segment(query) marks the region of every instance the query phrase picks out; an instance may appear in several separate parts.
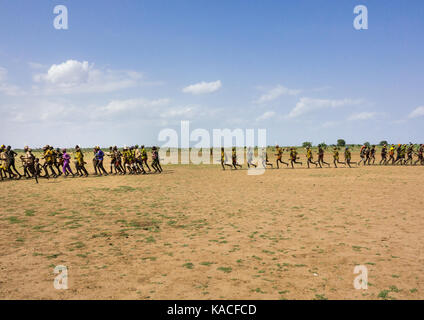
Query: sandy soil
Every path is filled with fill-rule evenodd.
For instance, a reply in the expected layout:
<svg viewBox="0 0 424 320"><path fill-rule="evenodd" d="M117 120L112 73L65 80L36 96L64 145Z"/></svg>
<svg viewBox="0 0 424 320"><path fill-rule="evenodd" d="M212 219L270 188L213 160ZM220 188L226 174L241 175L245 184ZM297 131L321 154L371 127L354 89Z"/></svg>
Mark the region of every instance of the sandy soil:
<svg viewBox="0 0 424 320"><path fill-rule="evenodd" d="M349 299L424 299L424 245L423 238L424 216L422 189L424 167L383 167L377 166L354 168L294 169L267 170L264 175L248 176L246 170L222 171L219 166L207 165L194 166L168 165L163 174L77 178L41 179L37 186L33 180L0 182L0 299ZM68 290L56 290L53 285L54 269L58 264L68 267ZM367 266L369 282L367 290L356 290L352 284L356 276L353 272L355 265Z"/></svg>

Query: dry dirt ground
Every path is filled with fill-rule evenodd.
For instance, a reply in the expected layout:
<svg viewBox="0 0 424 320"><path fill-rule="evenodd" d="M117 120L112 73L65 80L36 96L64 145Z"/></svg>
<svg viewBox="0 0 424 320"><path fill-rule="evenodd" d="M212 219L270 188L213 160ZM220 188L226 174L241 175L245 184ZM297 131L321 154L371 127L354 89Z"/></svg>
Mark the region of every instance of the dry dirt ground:
<svg viewBox="0 0 424 320"><path fill-rule="evenodd" d="M267 170L264 175L248 176L246 170L223 171L217 165L168 165L163 174L77 178L40 179L38 186L34 180L0 182L0 299L424 299L423 188L424 167L383 167L377 166L354 168L294 169ZM368 270L368 290L356 290L353 285L355 265L365 265ZM54 289L54 267L62 264L68 268L68 290Z"/></svg>

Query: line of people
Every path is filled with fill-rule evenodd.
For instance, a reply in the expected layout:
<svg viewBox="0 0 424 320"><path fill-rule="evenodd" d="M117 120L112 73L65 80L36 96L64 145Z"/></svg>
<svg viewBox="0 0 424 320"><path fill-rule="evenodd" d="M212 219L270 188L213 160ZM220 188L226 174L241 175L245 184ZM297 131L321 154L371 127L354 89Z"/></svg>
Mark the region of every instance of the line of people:
<svg viewBox="0 0 424 320"><path fill-rule="evenodd" d="M75 146L74 158L75 174L71 167L72 154L67 151L67 149L54 148L48 145L43 148L41 159L45 162L41 164L40 159L34 155L31 149L26 145L24 149L24 154L19 157L22 162L23 174L18 171L15 164L15 159L18 155L11 147L2 145L0 148L0 172L1 180L8 179L20 179L24 177L28 179L40 177L47 178L56 178L62 175L75 177L76 176L87 177L89 174L85 166L87 163L84 158L83 152L79 146ZM152 170L148 163L148 153L143 145L140 149L137 145L130 147L124 146L122 153L116 146L110 147L108 153L103 152L99 146L93 147L93 159L94 175L125 174L146 174L147 172L160 173L163 171L159 158L158 147L152 147L151 162ZM110 173L106 171L103 164L105 156L110 157Z"/></svg>
<svg viewBox="0 0 424 320"><path fill-rule="evenodd" d="M404 144L400 144L396 147L392 144L389 149L387 145L383 145L381 152L381 159L378 165L415 165L419 164L424 165L424 145L421 143L415 151L414 146L411 142L409 145ZM349 147L345 147L344 154L344 162L340 161L340 147L333 147L333 164L336 169L338 163L350 167L353 165L373 165L376 161L376 146L363 145L360 150L360 162L352 162L352 154ZM292 147L284 149L276 145L276 167L279 168L281 164L294 168L294 164L304 165L299 161L300 157L296 148ZM326 162L324 158L325 151L323 145L318 145L318 160L315 162L311 146L306 147L306 164L309 169L311 164L321 168L325 165L330 168L330 163ZM221 164L223 171L227 167L234 169L242 168L242 165L238 163L236 148L232 147L232 163L228 164L228 159L224 148L221 148ZM246 152L247 158L247 164L248 168L257 167L253 162L253 148L249 147ZM269 167L273 168L273 164L268 160L268 153L265 149L261 155L261 161L264 168ZM289 162L283 162L283 153L285 150L289 152ZM413 155L418 156L414 162Z"/></svg>
<svg viewBox="0 0 424 320"><path fill-rule="evenodd" d="M15 158L18 154L9 146L1 145L0 150L0 173L1 181L5 178L14 179L41 177L48 178L62 176L88 176L89 174L85 166L84 154L79 146L75 146L74 158L75 174L71 167L71 154L65 149L54 148L48 145L43 148L43 154L41 158L45 162L40 165L40 159L36 157L27 145L24 149L24 155L20 156L24 173L22 174L16 169ZM125 174L145 174L152 171L148 163L147 151L144 146L135 145L130 147L124 146L122 153L116 146L109 148L109 152L103 152L99 146L93 147L93 161L94 175ZM381 159L378 165L424 165L424 145L420 144L415 151L414 144L410 143L409 145L401 144L388 146L384 144L381 150ZM339 147L333 147L333 162L335 169L339 163L350 167L352 165L371 165L376 163L376 146L364 144L360 150L360 162L352 162L352 155L349 147L345 147L344 154L344 162L340 161ZM295 147L283 149L276 144L276 167L279 168L281 164L294 168L295 164L303 165ZM324 146L318 145L318 160L315 162L311 146L306 148L306 164L309 169L311 164L321 168L324 164L330 168L330 164L324 160ZM221 148L221 164L224 171L226 166L234 169L243 168L238 162L236 148L232 147L232 163L229 164L224 148ZM152 160L151 165L155 173L161 173L163 170L160 163L158 147L153 146L151 156ZM268 158L268 153L265 149L261 155L261 161L264 168L273 167ZM258 167L253 162L253 150L250 146L247 150L247 167ZM110 173L106 171L103 164L105 156L110 157ZM284 150L289 151L289 162L282 161ZM418 158L414 161L413 155Z"/></svg>
<svg viewBox="0 0 424 320"><path fill-rule="evenodd" d="M389 149L386 144L382 147L381 154L381 159L379 163L381 165L417 165L419 162L422 166L424 163L423 153L424 151L424 145L420 144L416 151L414 148L414 144L410 143L409 145L405 144L398 144L396 147L393 143ZM367 165L374 164L376 160L375 157L376 150L375 145L371 146L363 145L360 151L360 157L361 159L358 164L363 163L364 165L369 164ZM414 162L413 156L416 154L417 158Z"/></svg>

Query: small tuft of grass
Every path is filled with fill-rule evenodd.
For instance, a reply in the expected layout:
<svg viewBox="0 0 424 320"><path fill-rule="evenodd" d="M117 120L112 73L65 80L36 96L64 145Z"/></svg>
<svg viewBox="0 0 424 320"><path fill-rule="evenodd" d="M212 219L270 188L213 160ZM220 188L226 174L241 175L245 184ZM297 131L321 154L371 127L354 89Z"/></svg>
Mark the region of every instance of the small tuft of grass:
<svg viewBox="0 0 424 320"><path fill-rule="evenodd" d="M265 292L260 289L261 288L258 288L250 290L253 292L260 293L264 294Z"/></svg>
<svg viewBox="0 0 424 320"><path fill-rule="evenodd" d="M217 269L217 270L222 271L225 273L229 273L233 270L232 269L231 267L220 267L218 268Z"/></svg>
<svg viewBox="0 0 424 320"><path fill-rule="evenodd" d="M25 216L34 216L35 210L33 209L27 209L29 210L25 210Z"/></svg>
<svg viewBox="0 0 424 320"><path fill-rule="evenodd" d="M389 290L382 290L378 295L379 298L386 299L388 298Z"/></svg>
<svg viewBox="0 0 424 320"><path fill-rule="evenodd" d="M95 234L91 237L94 238L109 237L113 234L106 232L102 232L98 234Z"/></svg>
<svg viewBox="0 0 424 320"><path fill-rule="evenodd" d="M13 224L18 223L20 223L24 222L17 217L15 216L11 216L6 219L10 220L8 221Z"/></svg>
<svg viewBox="0 0 424 320"><path fill-rule="evenodd" d="M63 214L63 212L54 211L48 214L50 216L54 216Z"/></svg>
<svg viewBox="0 0 424 320"><path fill-rule="evenodd" d="M155 257L143 257L142 259L143 261L146 260L155 261L158 259Z"/></svg>
<svg viewBox="0 0 424 320"><path fill-rule="evenodd" d="M392 292L396 292L396 293L400 291L395 285L393 285L389 287L390 291Z"/></svg>
<svg viewBox="0 0 424 320"><path fill-rule="evenodd" d="M57 258L60 254L59 252L58 254L53 254L46 257L49 259L53 259Z"/></svg>
<svg viewBox="0 0 424 320"><path fill-rule="evenodd" d="M86 245L82 242L81 241L77 242L71 244L76 248L81 249L79 248L84 248L85 246Z"/></svg>
<svg viewBox="0 0 424 320"><path fill-rule="evenodd" d="M188 269L193 269L194 265L193 263L189 262L190 263L186 263L182 265L184 267Z"/></svg>
<svg viewBox="0 0 424 320"><path fill-rule="evenodd" d="M144 240L148 243L155 243L156 241L153 236L150 236L148 237Z"/></svg>

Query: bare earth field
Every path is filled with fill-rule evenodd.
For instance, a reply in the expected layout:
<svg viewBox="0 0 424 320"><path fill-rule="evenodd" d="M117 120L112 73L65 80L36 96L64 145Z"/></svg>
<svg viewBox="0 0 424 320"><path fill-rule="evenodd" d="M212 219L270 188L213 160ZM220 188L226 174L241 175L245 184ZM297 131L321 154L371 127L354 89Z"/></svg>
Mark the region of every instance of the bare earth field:
<svg viewBox="0 0 424 320"><path fill-rule="evenodd" d="M424 167L376 166L353 168L293 169L267 170L264 175L248 176L246 170L226 171L215 165L168 165L163 174L77 178L40 179L38 186L34 180L7 181L0 184L0 299L424 299L424 268L424 200L422 187ZM58 290L53 287L54 269L58 264L68 267L68 290ZM353 272L355 265L365 265L368 269L368 290L356 290L352 284L356 276Z"/></svg>

